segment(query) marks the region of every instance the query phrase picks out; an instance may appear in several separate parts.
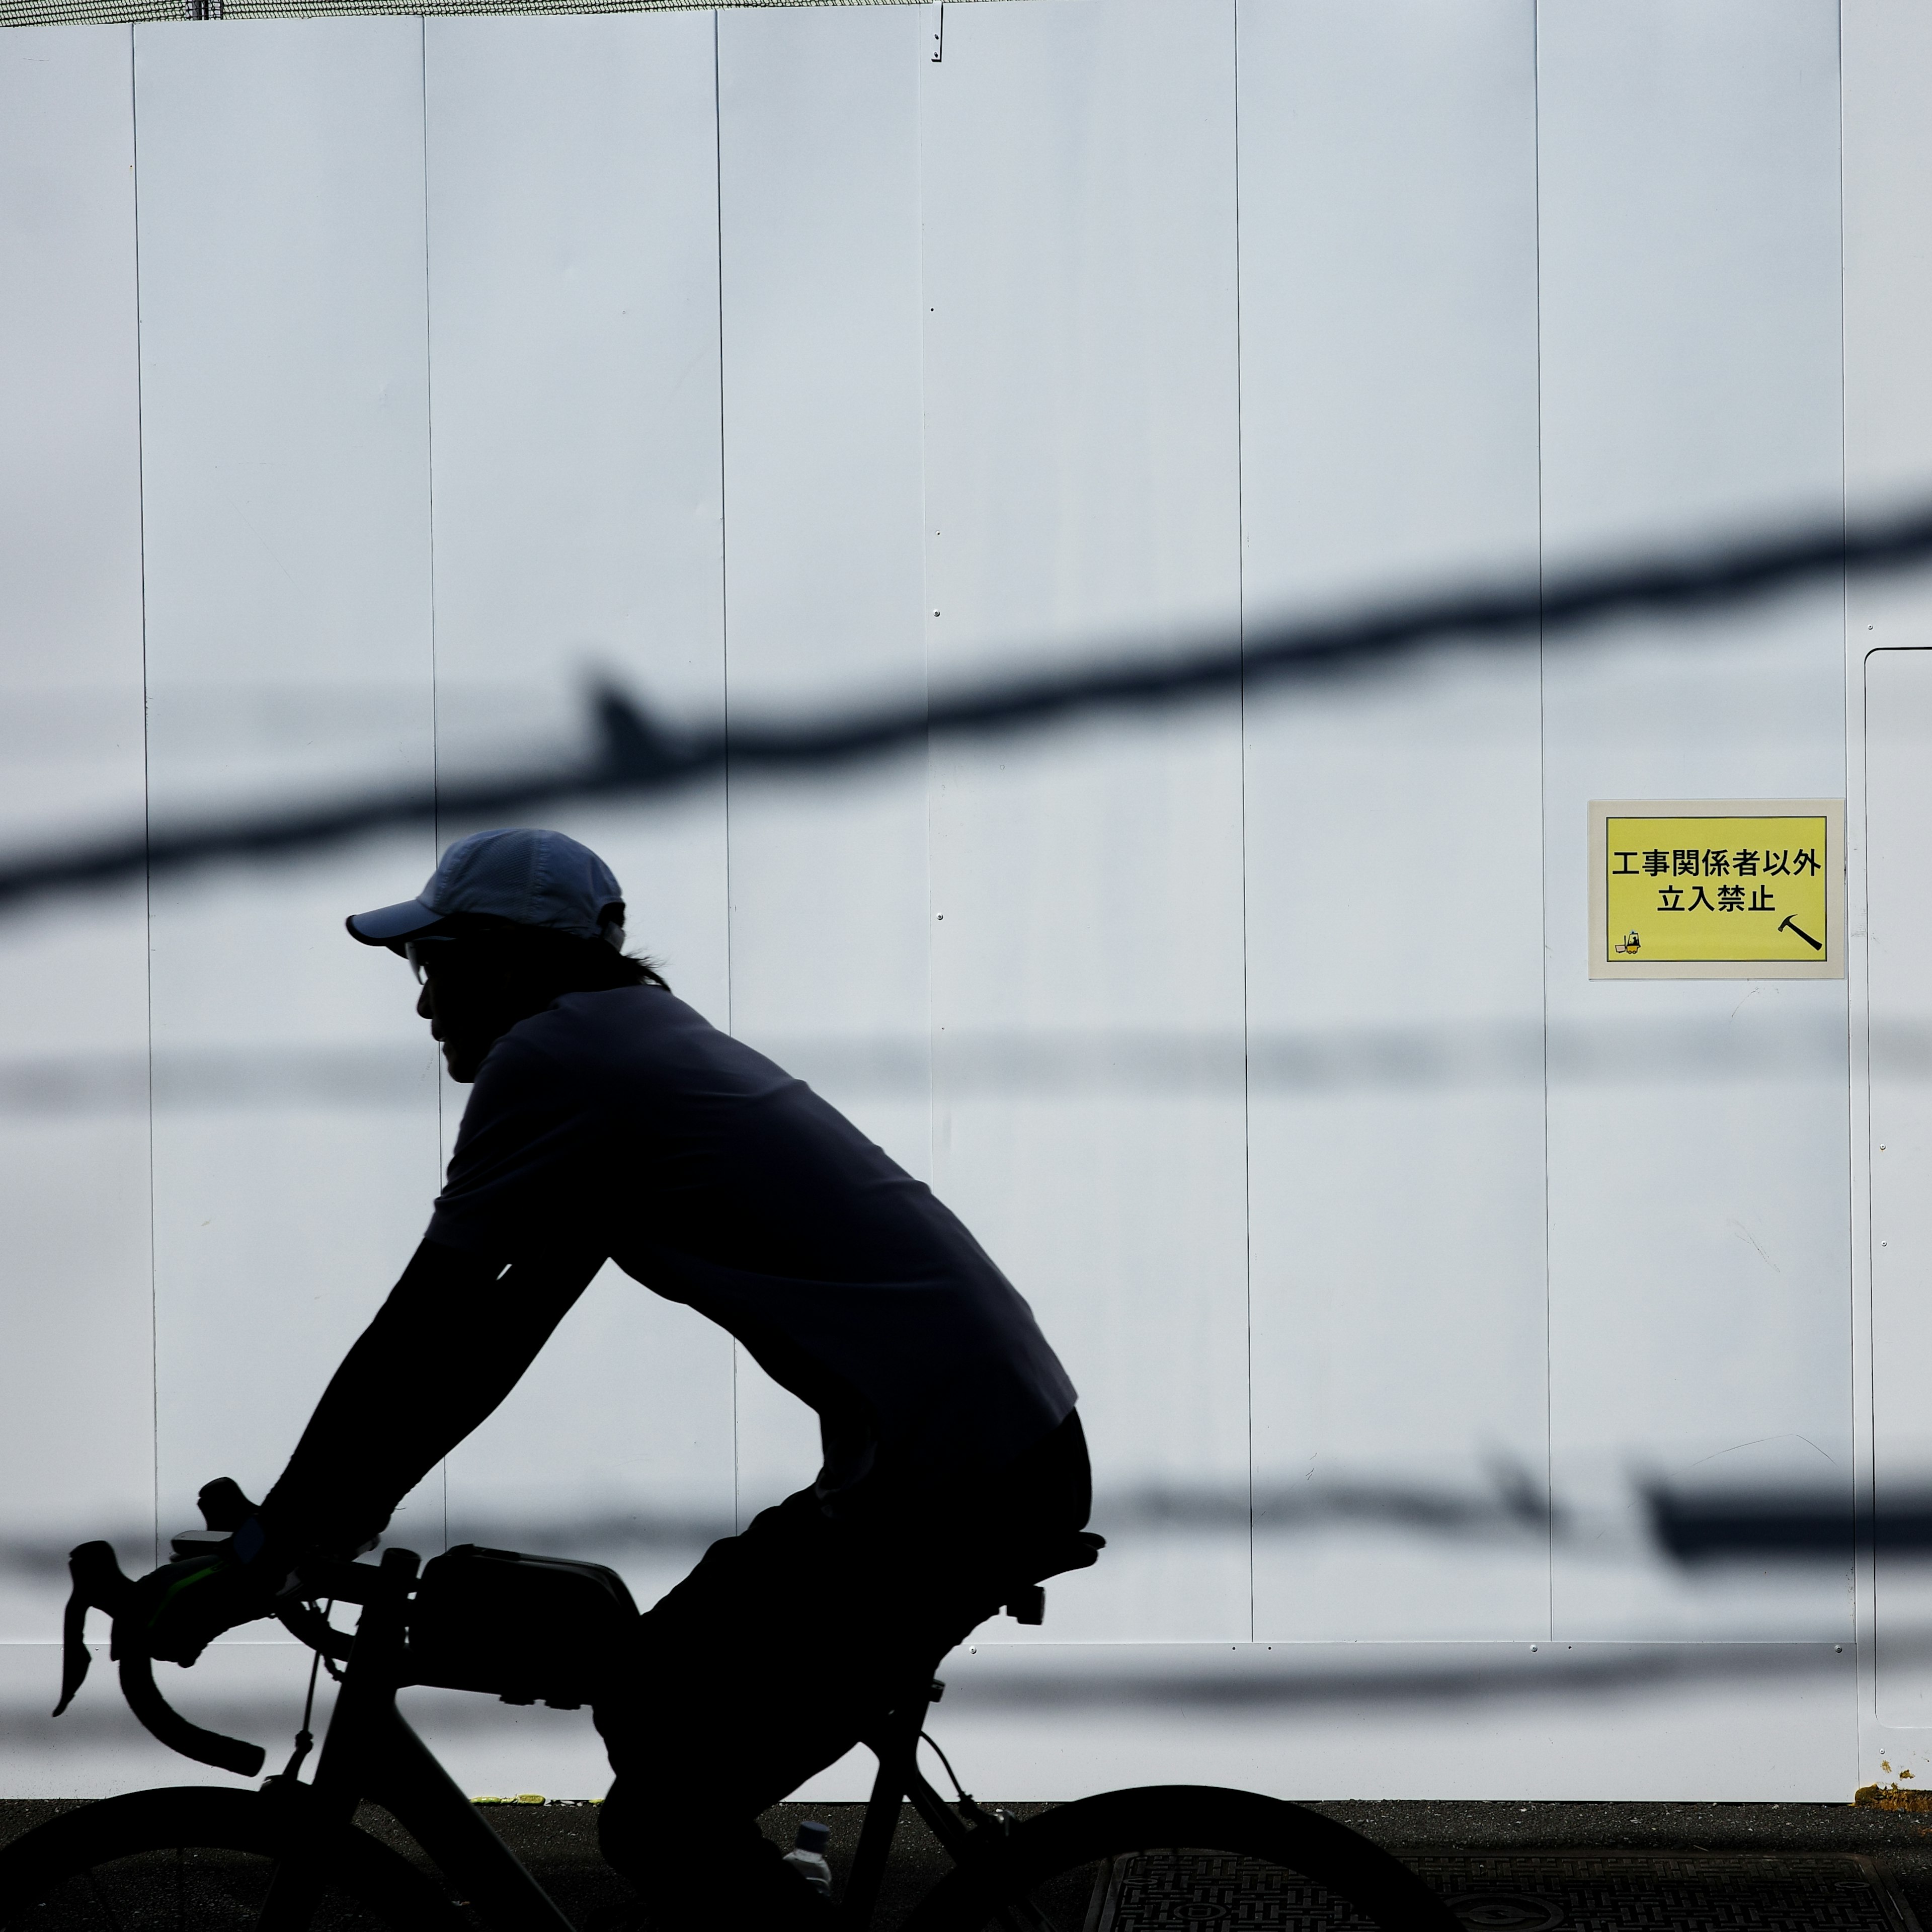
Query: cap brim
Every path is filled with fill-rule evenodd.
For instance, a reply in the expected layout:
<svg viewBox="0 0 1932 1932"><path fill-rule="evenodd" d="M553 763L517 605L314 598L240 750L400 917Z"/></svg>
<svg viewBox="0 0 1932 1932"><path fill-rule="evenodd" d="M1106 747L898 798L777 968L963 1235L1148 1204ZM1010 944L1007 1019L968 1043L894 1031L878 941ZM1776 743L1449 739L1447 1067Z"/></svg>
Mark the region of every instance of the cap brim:
<svg viewBox="0 0 1932 1932"><path fill-rule="evenodd" d="M442 917L416 898L348 917L344 923L351 936L364 945L392 946L430 932L443 923Z"/></svg>

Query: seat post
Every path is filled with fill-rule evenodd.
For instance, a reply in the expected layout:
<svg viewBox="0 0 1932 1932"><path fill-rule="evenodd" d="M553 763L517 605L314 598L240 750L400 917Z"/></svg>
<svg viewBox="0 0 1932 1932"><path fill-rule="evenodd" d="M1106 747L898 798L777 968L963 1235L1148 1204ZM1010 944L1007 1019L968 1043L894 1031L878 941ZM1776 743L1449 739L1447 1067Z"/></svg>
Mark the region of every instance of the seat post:
<svg viewBox="0 0 1932 1932"><path fill-rule="evenodd" d="M866 1742L878 1757L878 1766L841 1911L848 1932L864 1932L875 1908L903 1799L914 1773L916 1747L931 1693L923 1682L886 1717Z"/></svg>

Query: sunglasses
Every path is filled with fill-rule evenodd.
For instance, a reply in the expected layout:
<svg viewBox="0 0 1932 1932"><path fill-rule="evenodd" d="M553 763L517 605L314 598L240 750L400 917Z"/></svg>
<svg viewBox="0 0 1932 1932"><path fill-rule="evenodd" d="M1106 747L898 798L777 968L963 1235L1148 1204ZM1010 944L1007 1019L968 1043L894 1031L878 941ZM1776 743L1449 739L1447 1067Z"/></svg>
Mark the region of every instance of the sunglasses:
<svg viewBox="0 0 1932 1932"><path fill-rule="evenodd" d="M448 938L432 938L405 942L404 953L418 985L425 984L430 965L436 962L439 956L428 949L456 944L453 939Z"/></svg>

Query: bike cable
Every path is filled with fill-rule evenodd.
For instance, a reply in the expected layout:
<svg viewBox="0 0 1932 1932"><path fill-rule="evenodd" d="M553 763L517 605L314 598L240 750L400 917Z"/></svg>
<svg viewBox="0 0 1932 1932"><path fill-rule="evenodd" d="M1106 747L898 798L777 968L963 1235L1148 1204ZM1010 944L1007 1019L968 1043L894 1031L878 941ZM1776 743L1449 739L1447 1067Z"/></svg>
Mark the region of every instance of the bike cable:
<svg viewBox="0 0 1932 1932"><path fill-rule="evenodd" d="M928 1733L922 1730L919 1734L920 1740L931 1747L939 1758L950 1780L953 1784L958 1799L963 1804L972 1802L944 1750Z"/></svg>
<svg viewBox="0 0 1932 1932"><path fill-rule="evenodd" d="M920 1741L930 1745L938 1756L956 1790L957 1809L976 1827L987 1826L1003 1835L1012 1830L1015 1820L1003 1807L981 1805L964 1788L943 1749L930 1735L922 1730L919 1734Z"/></svg>
<svg viewBox="0 0 1932 1932"><path fill-rule="evenodd" d="M301 1726L295 1738L293 1754L277 1782L290 1784L298 1782L299 1772L314 1747L314 1738L310 1728L314 1703L320 1670L326 1661L332 1678L340 1682L342 1674L319 1648L314 1654ZM319 1612L325 1622L333 1610L333 1599Z"/></svg>

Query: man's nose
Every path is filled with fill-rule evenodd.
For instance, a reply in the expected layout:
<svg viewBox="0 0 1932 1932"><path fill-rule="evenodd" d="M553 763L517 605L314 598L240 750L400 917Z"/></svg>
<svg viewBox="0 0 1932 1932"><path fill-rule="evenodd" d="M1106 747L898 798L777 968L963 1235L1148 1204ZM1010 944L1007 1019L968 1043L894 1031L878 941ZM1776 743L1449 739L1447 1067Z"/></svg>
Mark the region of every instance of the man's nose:
<svg viewBox="0 0 1932 1932"><path fill-rule="evenodd" d="M415 1008L419 1016L427 1020L433 1019L434 1016L429 988L426 982L419 994Z"/></svg>

